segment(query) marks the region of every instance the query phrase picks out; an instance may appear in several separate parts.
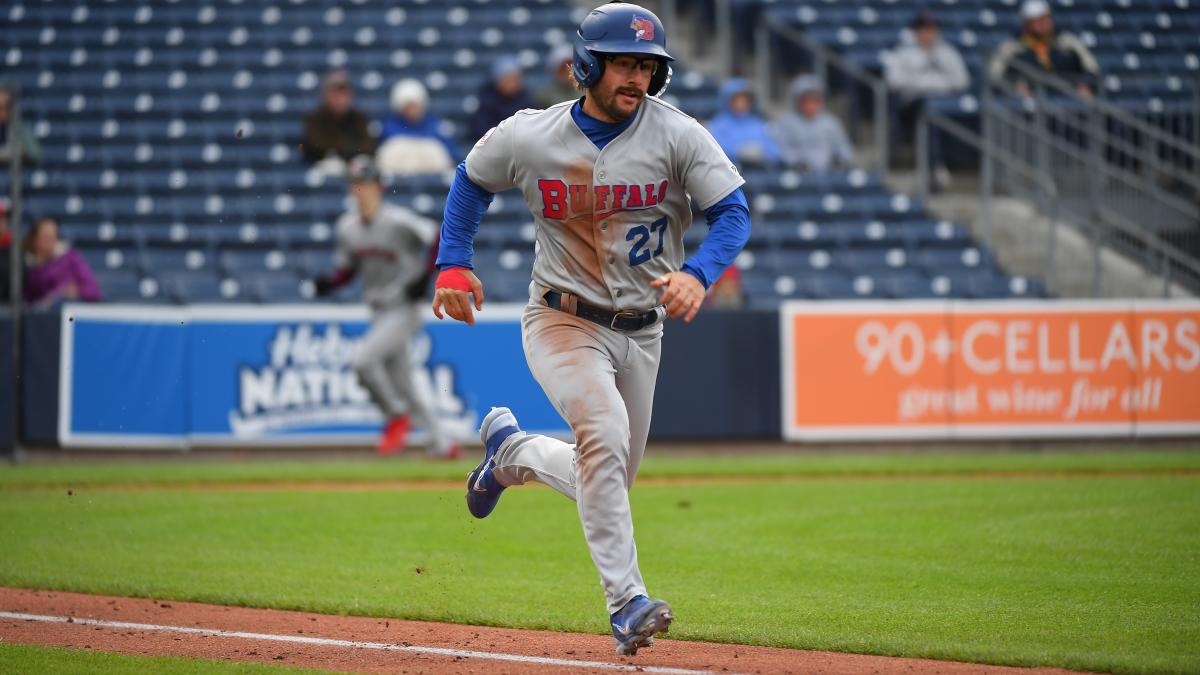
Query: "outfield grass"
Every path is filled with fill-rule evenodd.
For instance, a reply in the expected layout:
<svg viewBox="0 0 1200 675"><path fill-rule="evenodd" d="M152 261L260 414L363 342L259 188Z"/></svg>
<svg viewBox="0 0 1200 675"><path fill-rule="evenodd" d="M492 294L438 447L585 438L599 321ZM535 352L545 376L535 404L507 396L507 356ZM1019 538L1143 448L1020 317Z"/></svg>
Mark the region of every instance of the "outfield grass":
<svg viewBox="0 0 1200 675"><path fill-rule="evenodd" d="M1200 672L1200 477L1186 475L1088 477L937 477L915 480L768 481L751 484L645 485L634 491L640 558L652 592L673 602L678 618L671 636L803 648L1125 672ZM0 492L0 584L269 607L606 633L602 596L571 505L547 489L513 489L486 522L468 518L459 489L352 491L222 491L18 490ZM1169 453L1084 454L852 457L817 456L703 460L696 475L732 462L770 476L769 467L828 475L908 471L916 464L929 472L1063 470L1191 470L1193 456ZM226 482L250 465L208 465L197 475ZM682 460L660 459L658 476L685 470ZM293 468L287 480L317 480L318 470ZM131 483L114 465L101 482ZM432 465L397 463L404 470Z"/></svg>
<svg viewBox="0 0 1200 675"><path fill-rule="evenodd" d="M1045 452L979 452L853 453L841 452L726 455L655 453L652 447L640 470L639 477L662 478L711 477L813 477L1045 472L1049 473L1200 472L1200 452L1166 451ZM0 487L164 484L319 482L363 482L409 480L461 480L479 459L472 454L472 458L453 462L429 462L417 457L383 459L274 461L270 460L212 461L183 459L167 461L12 465L0 465Z"/></svg>
<svg viewBox="0 0 1200 675"><path fill-rule="evenodd" d="M165 675L215 674L278 675L301 673L319 673L324 671L310 670L268 665L233 662L218 660L165 657L134 656L86 650L7 644L0 643L0 673L35 673L46 675L88 673L94 675L117 675L153 673Z"/></svg>

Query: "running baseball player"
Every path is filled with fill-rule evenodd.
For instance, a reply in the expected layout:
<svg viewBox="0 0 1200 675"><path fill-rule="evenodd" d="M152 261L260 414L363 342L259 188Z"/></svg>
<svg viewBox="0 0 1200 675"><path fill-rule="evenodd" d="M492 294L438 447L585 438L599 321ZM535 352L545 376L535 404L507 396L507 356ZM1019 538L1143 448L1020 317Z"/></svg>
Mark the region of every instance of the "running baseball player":
<svg viewBox="0 0 1200 675"><path fill-rule="evenodd" d="M592 559L600 574L618 654L631 655L653 643L653 635L667 630L674 616L667 602L649 599L638 565L629 496L647 441L665 316L690 321L698 311L708 286L722 275L749 237L750 219L738 172L700 123L659 99L670 74L664 27L653 13L635 4L613 3L596 8L582 22L574 39L573 74L584 96L543 110L521 110L485 134L458 168L445 209L433 312L471 324L484 302L484 284L472 271L472 240L494 193L519 187L538 227L529 301L522 318L524 352L532 373L574 433L576 444L523 432L511 410L495 407L483 420L480 434L486 448L484 458L468 478L467 505L474 517L488 517L505 488L537 480L575 501ZM682 234L691 224L693 203L705 212L710 231L696 253L685 261Z"/></svg>
<svg viewBox="0 0 1200 675"><path fill-rule="evenodd" d="M362 274L365 298L371 310L371 325L353 357L353 367L359 379L387 419L377 450L386 456L404 449L413 420L430 434L429 455L439 458L454 458L461 452L434 415L432 387L412 361L410 345L421 324L417 301L423 299L430 273L431 247L435 245L438 225L406 208L385 202L383 185L372 157L359 155L348 164L347 174L356 207L341 216L336 227L335 272L313 280L317 295L325 296Z"/></svg>

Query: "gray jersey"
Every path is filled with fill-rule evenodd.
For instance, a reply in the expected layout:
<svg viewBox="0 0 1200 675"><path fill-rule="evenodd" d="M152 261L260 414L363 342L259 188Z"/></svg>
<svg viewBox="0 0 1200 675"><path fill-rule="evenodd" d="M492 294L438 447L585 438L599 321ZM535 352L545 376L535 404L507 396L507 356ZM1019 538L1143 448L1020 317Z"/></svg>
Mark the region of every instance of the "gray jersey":
<svg viewBox="0 0 1200 675"><path fill-rule="evenodd" d="M662 291L649 286L652 279L680 268L684 260L683 233L692 223L691 201L707 210L745 182L710 134L699 122L657 98L645 97L632 124L600 151L581 131L571 116L572 100L541 110L523 110L508 118L481 138L466 159L467 174L474 183L493 193L519 187L537 226L533 279L536 286L573 293L589 304L612 309L647 309L659 304Z"/></svg>
<svg viewBox="0 0 1200 675"><path fill-rule="evenodd" d="M354 209L342 215L337 224L337 246L334 260L339 269L353 269L361 275L364 286L364 299L374 311L411 303L405 292L406 287L421 277L426 271L428 251L436 236L437 224L406 208L384 202L371 223L364 223L359 213Z"/></svg>

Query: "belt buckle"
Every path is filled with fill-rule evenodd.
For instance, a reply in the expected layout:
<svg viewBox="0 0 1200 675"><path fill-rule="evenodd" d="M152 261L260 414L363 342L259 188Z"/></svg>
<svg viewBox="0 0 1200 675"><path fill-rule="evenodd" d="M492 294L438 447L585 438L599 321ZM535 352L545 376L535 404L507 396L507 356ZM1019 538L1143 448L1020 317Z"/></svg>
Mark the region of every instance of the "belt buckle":
<svg viewBox="0 0 1200 675"><path fill-rule="evenodd" d="M610 328L614 330L622 330L618 328L615 325L619 318L625 318L640 319L642 313L639 311L631 309L615 311L613 317L610 323Z"/></svg>

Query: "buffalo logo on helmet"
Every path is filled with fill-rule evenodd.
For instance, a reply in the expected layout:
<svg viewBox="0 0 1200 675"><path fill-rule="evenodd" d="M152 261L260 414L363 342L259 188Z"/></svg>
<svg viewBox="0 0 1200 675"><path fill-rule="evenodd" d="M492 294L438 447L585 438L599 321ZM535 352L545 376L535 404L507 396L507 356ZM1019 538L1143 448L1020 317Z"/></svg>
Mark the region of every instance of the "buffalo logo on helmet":
<svg viewBox="0 0 1200 675"><path fill-rule="evenodd" d="M635 15L632 20L631 27L635 32L635 39L651 41L654 39L654 25L652 21L643 17Z"/></svg>

